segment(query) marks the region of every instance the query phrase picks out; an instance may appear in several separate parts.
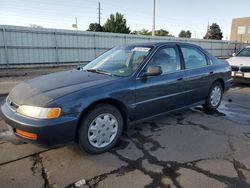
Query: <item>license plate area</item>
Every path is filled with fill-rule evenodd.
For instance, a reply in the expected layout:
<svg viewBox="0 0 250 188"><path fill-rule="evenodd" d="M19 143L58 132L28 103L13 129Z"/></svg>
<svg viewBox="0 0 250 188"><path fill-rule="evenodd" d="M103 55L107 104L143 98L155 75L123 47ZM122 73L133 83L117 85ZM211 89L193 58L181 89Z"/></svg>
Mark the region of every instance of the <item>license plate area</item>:
<svg viewBox="0 0 250 188"><path fill-rule="evenodd" d="M237 76L244 77L244 73L240 72L234 72L234 76Z"/></svg>

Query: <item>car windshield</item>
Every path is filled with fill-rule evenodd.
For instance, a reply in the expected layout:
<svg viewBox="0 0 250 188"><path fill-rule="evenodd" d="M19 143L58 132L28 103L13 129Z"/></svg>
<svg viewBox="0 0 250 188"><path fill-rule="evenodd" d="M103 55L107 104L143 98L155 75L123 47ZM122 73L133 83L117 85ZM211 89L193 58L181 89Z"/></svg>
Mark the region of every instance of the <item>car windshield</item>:
<svg viewBox="0 0 250 188"><path fill-rule="evenodd" d="M106 74L125 77L128 76L132 75L137 69L140 64L141 64L151 51L152 47L148 46L144 47L140 46L128 46L126 47L116 47L106 52L94 60L92 61L82 68L82 70L98 73L102 74Z"/></svg>
<svg viewBox="0 0 250 188"><path fill-rule="evenodd" d="M244 49L237 54L237 56L242 57L250 57L250 48L246 48Z"/></svg>

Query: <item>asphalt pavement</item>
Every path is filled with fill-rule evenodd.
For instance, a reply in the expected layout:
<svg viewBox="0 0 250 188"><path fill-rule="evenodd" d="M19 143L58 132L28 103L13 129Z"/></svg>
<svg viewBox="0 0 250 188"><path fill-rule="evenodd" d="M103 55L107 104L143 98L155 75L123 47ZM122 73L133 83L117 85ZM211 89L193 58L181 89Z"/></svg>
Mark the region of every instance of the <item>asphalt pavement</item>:
<svg viewBox="0 0 250 188"><path fill-rule="evenodd" d="M250 87L245 85L237 85L232 88L224 97L220 108L215 113L207 113L199 106L163 116L134 126L125 133L115 148L108 152L98 155L90 155L80 151L76 143L52 149L44 148L15 139L8 130L4 121L0 118L0 188L17 187L94 187L128 187L132 188L136 187L183 187L187 188L224 187L250 187ZM0 103L4 102L5 96L3 93L0 97Z"/></svg>

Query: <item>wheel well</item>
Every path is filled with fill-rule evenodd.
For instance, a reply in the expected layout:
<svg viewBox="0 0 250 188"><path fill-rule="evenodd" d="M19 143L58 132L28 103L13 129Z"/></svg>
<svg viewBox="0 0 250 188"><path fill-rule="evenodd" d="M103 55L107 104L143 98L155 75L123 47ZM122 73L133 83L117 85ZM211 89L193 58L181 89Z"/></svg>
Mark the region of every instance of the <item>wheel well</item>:
<svg viewBox="0 0 250 188"><path fill-rule="evenodd" d="M214 81L213 84L216 82L219 82L221 84L223 91L225 88L225 84L223 80L224 79L218 79Z"/></svg>
<svg viewBox="0 0 250 188"><path fill-rule="evenodd" d="M104 99L96 101L90 105L90 106L83 110L82 114L81 112L81 117L79 119L76 130L75 135L75 139L77 142L78 138L78 132L80 125L81 121L89 111L97 105L102 104L109 104L117 108L121 114L123 118L124 128L123 126L123 131L128 129L128 115L126 106L121 102L115 99L113 99L107 98L109 99Z"/></svg>

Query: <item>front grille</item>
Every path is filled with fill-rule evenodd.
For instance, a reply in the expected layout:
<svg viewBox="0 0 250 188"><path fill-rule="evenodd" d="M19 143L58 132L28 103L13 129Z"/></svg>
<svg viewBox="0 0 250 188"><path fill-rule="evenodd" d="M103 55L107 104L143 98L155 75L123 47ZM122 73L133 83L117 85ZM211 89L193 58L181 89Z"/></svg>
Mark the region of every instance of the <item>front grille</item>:
<svg viewBox="0 0 250 188"><path fill-rule="evenodd" d="M16 110L19 106L19 105L9 99L9 97L7 97L7 103L12 109Z"/></svg>
<svg viewBox="0 0 250 188"><path fill-rule="evenodd" d="M236 66L232 65L231 67L233 72L234 71L237 72L238 71L246 73L249 73L250 71L250 66Z"/></svg>
<svg viewBox="0 0 250 188"><path fill-rule="evenodd" d="M250 72L250 67L249 66L245 66L240 68L241 72Z"/></svg>
<svg viewBox="0 0 250 188"><path fill-rule="evenodd" d="M231 66L233 72L234 71L239 71L239 67L237 66Z"/></svg>

